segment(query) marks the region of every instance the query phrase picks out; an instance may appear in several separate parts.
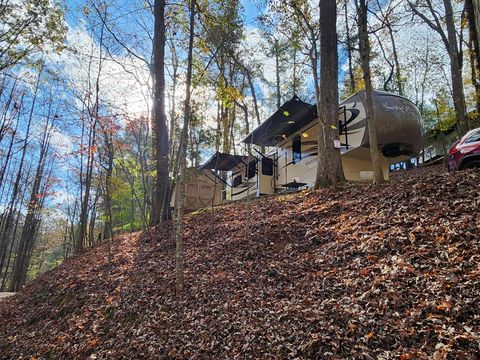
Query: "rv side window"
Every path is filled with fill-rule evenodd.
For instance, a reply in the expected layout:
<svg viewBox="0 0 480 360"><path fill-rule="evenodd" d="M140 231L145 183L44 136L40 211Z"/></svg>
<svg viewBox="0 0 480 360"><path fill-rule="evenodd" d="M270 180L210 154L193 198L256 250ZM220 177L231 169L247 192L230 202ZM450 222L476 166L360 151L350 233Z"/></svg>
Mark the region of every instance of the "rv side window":
<svg viewBox="0 0 480 360"><path fill-rule="evenodd" d="M302 157L301 154L301 138L299 135L292 140L292 163L295 164L301 161Z"/></svg>
<svg viewBox="0 0 480 360"><path fill-rule="evenodd" d="M242 182L242 176L240 175L238 176L236 176L233 180L233 182L232 187L236 187L240 185Z"/></svg>
<svg viewBox="0 0 480 360"><path fill-rule="evenodd" d="M247 171L246 178L249 179L253 178L255 176L256 172L256 160L253 160L249 162L247 166Z"/></svg>
<svg viewBox="0 0 480 360"><path fill-rule="evenodd" d="M273 176L273 159L265 157L263 157L262 160L262 174L266 176Z"/></svg>

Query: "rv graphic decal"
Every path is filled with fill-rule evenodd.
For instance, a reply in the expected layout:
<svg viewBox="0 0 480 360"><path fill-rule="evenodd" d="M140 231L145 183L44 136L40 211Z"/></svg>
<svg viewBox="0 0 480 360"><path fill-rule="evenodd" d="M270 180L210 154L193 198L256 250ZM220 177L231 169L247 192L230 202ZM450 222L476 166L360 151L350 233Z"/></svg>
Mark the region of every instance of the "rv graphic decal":
<svg viewBox="0 0 480 360"><path fill-rule="evenodd" d="M414 113L414 108L413 110L412 106L406 105L392 105L387 102L384 102L383 105L385 108L387 112L397 112Z"/></svg>
<svg viewBox="0 0 480 360"><path fill-rule="evenodd" d="M246 188L242 190L231 194L233 196L237 196L246 192L249 190L251 190L253 194L253 190L256 190L256 186L255 189L251 189L255 186L252 184L250 184L250 185L246 187Z"/></svg>
<svg viewBox="0 0 480 360"><path fill-rule="evenodd" d="M350 114L349 118L345 120L345 122L341 125L343 125L342 127L344 128L357 118L360 113L360 111L359 110L354 108L356 105L356 103L355 102L352 108L345 109L345 112L349 112Z"/></svg>
<svg viewBox="0 0 480 360"><path fill-rule="evenodd" d="M342 123L342 128L340 134L340 139L341 145L345 147L348 145L348 149L358 147L362 145L365 133L365 130L367 122L365 109L363 103L355 101L344 104L346 114L350 114L344 125Z"/></svg>

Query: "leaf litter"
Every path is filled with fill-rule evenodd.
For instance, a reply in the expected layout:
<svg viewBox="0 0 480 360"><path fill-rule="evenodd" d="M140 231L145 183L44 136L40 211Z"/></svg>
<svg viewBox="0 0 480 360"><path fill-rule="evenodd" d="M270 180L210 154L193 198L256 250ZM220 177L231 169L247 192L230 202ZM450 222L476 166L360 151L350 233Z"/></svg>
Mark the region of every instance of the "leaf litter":
<svg viewBox="0 0 480 360"><path fill-rule="evenodd" d="M480 172L473 170L449 174L440 166L393 174L392 182L376 187L369 184L343 184L341 191L320 190L234 203L187 216L185 220L186 291L179 300L174 295L174 246L170 224L115 238L113 262L108 262L108 244L104 243L73 257L29 284L17 295L0 302L0 359L48 359L52 358L115 359L149 358L184 359L480 359Z"/></svg>

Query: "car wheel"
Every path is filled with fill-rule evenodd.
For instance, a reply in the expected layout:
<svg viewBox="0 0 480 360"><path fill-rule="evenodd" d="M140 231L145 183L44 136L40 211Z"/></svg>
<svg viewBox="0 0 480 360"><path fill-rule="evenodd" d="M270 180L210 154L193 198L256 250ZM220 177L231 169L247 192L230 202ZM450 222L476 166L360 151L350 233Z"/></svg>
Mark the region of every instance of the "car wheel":
<svg viewBox="0 0 480 360"><path fill-rule="evenodd" d="M467 169L480 168L480 160L474 160L469 162L463 166L462 165L462 169Z"/></svg>

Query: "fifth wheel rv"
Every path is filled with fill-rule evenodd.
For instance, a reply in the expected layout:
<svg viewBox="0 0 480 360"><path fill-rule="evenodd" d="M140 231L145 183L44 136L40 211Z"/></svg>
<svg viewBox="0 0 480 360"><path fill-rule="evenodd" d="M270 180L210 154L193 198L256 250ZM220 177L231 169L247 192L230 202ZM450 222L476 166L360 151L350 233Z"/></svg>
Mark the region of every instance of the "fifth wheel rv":
<svg viewBox="0 0 480 360"><path fill-rule="evenodd" d="M295 96L282 106L243 140L244 144L256 145L250 156L245 156L216 153L199 169L212 171L208 174L217 175L212 181L223 183L225 188L223 200L235 200L282 192L294 189L313 187L316 175L318 148L318 120L315 105L306 103ZM390 165L417 156L422 147L421 116L416 106L406 98L385 92L375 91L373 95L374 119L378 140L378 147L381 153L381 164L384 178L388 181ZM370 157L368 129L365 107L365 91L360 91L342 101L339 106L339 130L340 136L337 145L340 151L345 178L352 181L371 180L373 176L373 169ZM263 154L258 149L267 149Z"/></svg>

